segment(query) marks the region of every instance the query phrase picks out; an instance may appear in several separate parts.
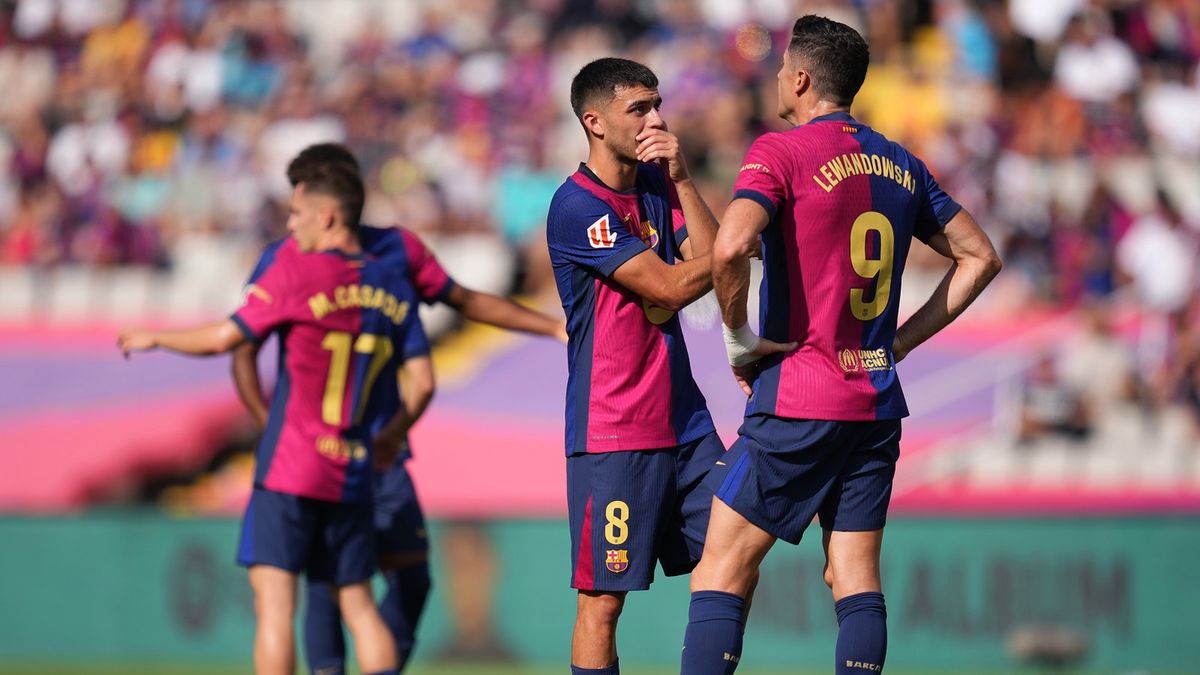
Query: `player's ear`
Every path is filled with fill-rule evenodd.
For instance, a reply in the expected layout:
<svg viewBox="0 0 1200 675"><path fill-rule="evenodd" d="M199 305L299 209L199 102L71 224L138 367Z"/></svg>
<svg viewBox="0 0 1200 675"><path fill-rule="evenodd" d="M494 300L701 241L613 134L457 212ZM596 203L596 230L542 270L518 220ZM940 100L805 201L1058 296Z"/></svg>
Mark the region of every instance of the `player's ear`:
<svg viewBox="0 0 1200 675"><path fill-rule="evenodd" d="M589 110L583 113L582 118L582 122L586 130L596 137L602 139L604 136L604 125L598 114L595 111Z"/></svg>
<svg viewBox="0 0 1200 675"><path fill-rule="evenodd" d="M812 85L811 77L807 71L801 69L796 71L794 81L795 92L798 97L802 96Z"/></svg>

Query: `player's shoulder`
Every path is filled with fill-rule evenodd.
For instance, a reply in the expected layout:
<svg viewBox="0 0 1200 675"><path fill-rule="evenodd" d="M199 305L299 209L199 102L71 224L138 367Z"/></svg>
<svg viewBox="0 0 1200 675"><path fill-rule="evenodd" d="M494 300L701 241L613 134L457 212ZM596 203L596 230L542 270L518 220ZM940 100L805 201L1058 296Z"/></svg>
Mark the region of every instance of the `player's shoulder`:
<svg viewBox="0 0 1200 675"><path fill-rule="evenodd" d="M377 279L376 285L385 288L401 300L415 298L416 292L408 276L400 269L386 260L370 256L364 262L363 278Z"/></svg>
<svg viewBox="0 0 1200 675"><path fill-rule="evenodd" d="M365 250L372 255L378 257L386 257L401 251L408 245L411 233L400 225L382 226L363 224L360 227L360 240Z"/></svg>
<svg viewBox="0 0 1200 675"><path fill-rule="evenodd" d="M612 207L605 201L598 196L575 181L573 177L569 177L557 190L551 201L548 216L548 224L551 228L568 226L591 217L593 221L597 215L609 212Z"/></svg>
<svg viewBox="0 0 1200 675"><path fill-rule="evenodd" d="M269 243L264 247L260 255L257 266L260 271L271 265L279 258L299 254L299 249L293 237L287 236Z"/></svg>

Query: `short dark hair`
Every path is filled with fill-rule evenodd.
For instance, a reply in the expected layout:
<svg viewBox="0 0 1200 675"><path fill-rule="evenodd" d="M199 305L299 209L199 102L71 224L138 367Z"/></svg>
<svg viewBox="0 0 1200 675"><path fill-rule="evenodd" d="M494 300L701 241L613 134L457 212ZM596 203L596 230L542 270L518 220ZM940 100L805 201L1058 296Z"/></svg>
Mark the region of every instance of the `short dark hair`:
<svg viewBox="0 0 1200 675"><path fill-rule="evenodd" d="M849 26L818 15L804 15L794 23L788 50L794 62L800 61L811 76L815 92L823 99L844 106L849 106L865 80L870 58L868 45L861 35Z"/></svg>
<svg viewBox="0 0 1200 675"><path fill-rule="evenodd" d="M288 165L289 179L293 170L304 171L310 164L343 163L355 172L360 174L360 166L357 159L347 147L338 143L324 142L306 146Z"/></svg>
<svg viewBox="0 0 1200 675"><path fill-rule="evenodd" d="M358 230L365 201L365 190L359 170L359 165L351 152L340 144L323 143L307 147L290 162L287 170L288 180L293 187L303 184L306 191L333 196L339 203L339 210L343 222L352 232Z"/></svg>
<svg viewBox="0 0 1200 675"><path fill-rule="evenodd" d="M650 69L643 65L631 60L613 57L605 57L591 62L584 66L573 79L570 92L571 105L578 119L582 122L584 107L601 96L610 101L615 95L618 88L640 86L657 89L658 79Z"/></svg>

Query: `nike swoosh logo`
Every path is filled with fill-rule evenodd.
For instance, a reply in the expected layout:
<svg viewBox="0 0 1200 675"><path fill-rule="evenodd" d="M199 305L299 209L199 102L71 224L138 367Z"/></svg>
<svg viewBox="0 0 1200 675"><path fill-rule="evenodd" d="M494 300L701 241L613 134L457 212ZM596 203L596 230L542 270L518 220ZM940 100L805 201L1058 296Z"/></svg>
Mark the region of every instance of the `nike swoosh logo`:
<svg viewBox="0 0 1200 675"><path fill-rule="evenodd" d="M718 461L717 460L716 465L723 466L727 466L725 465L727 464L722 461Z"/></svg>

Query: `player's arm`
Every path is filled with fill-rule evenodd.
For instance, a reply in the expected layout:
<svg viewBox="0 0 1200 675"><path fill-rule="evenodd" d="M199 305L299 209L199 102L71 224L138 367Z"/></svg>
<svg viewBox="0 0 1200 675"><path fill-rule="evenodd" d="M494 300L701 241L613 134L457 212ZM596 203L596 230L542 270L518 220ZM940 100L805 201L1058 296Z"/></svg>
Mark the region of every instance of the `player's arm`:
<svg viewBox="0 0 1200 675"><path fill-rule="evenodd" d="M626 288L636 293L656 306L671 311L678 311L707 293L713 287L710 271L711 255L706 255L672 265L665 262L652 250L646 249L620 265L611 275L612 279Z"/></svg>
<svg viewBox="0 0 1200 675"><path fill-rule="evenodd" d="M638 160L645 162L663 162L666 175L673 183L687 227L687 238L680 247L680 253L687 260L707 255L711 252L717 228L717 221L691 177L677 137L668 131L663 118L659 117L648 125L635 139L639 141Z"/></svg>
<svg viewBox="0 0 1200 675"><path fill-rule="evenodd" d="M687 237L680 247L680 252L685 261L711 254L718 226L716 218L704 200L694 182L689 179L675 184L676 189L687 225Z"/></svg>
<svg viewBox="0 0 1200 675"><path fill-rule="evenodd" d="M432 360L428 355L407 359L398 373L400 390L405 409L409 418L409 427L415 424L426 410L436 390L435 375Z"/></svg>
<svg viewBox="0 0 1200 675"><path fill-rule="evenodd" d="M928 301L897 330L893 345L894 360L898 363L910 352L945 327L961 314L981 293L1002 268L1002 263L987 235L967 211L963 208L946 225L943 230L931 236L927 244L937 252L953 261L951 267Z"/></svg>
<svg viewBox="0 0 1200 675"><path fill-rule="evenodd" d="M118 338L118 345L126 359L132 352L150 350L160 348L184 354L203 356L209 356L229 351L246 340L246 336L233 320L226 319L210 324L187 329L154 331L134 329L123 329Z"/></svg>
<svg viewBox="0 0 1200 675"><path fill-rule="evenodd" d="M565 318L556 318L538 311L524 307L509 299L492 294L473 290L454 283L442 299L468 319L506 329L551 337L566 342Z"/></svg>
<svg viewBox="0 0 1200 675"><path fill-rule="evenodd" d="M261 428L265 427L268 415L268 406L262 389L257 366L257 359L261 346L260 342L248 341L238 347L233 352L231 371L239 398L256 424Z"/></svg>
<svg viewBox="0 0 1200 675"><path fill-rule="evenodd" d="M435 390L434 372L431 358L427 355L406 359L398 375L403 404L397 412L373 438L374 465L377 470L382 470L392 465L407 440L408 433L427 408Z"/></svg>
<svg viewBox="0 0 1200 675"><path fill-rule="evenodd" d="M770 216L763 206L751 199L738 198L732 201L726 211L714 244L712 271L713 283L722 316L727 353L737 381L747 395L752 393L751 384L755 374L754 362L767 354L795 350L797 343L782 344L759 338L748 325L747 303L750 279L750 260L759 250L758 237L770 222Z"/></svg>

